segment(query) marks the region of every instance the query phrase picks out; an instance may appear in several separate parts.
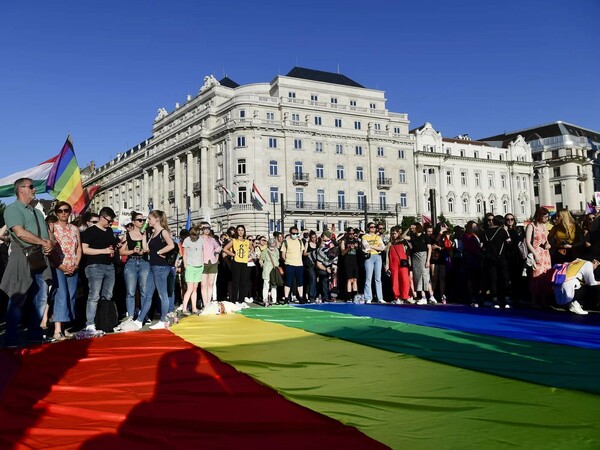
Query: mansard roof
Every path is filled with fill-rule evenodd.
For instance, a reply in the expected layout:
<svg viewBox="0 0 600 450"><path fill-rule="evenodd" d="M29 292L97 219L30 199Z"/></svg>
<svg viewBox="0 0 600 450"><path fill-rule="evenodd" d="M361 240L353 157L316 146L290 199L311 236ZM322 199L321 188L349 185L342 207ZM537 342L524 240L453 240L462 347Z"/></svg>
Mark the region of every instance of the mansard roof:
<svg viewBox="0 0 600 450"><path fill-rule="evenodd" d="M290 77L315 81L354 87L364 88L365 87L342 74L298 67L295 67L286 74L287 77Z"/></svg>
<svg viewBox="0 0 600 450"><path fill-rule="evenodd" d="M237 83L228 77L226 76L220 80L219 81L220 85L231 88L235 88L234 89L240 86L241 85Z"/></svg>
<svg viewBox="0 0 600 450"><path fill-rule="evenodd" d="M488 143L479 141L471 140L460 139L448 138L442 138L442 142L456 143L468 145L473 145L491 147Z"/></svg>
<svg viewBox="0 0 600 450"><path fill-rule="evenodd" d="M594 141L600 142L600 133L565 122L561 121L556 122L513 131L489 137L479 139L480 141L497 142L501 142L506 143L515 140L519 135L523 136L526 142L534 140L565 135L570 135L586 137Z"/></svg>

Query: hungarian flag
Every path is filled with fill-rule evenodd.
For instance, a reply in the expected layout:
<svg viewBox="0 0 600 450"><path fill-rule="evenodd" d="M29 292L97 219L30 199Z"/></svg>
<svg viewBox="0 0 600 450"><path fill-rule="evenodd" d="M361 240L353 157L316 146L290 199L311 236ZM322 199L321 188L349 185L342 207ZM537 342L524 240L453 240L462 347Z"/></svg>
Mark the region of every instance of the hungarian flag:
<svg viewBox="0 0 600 450"><path fill-rule="evenodd" d="M229 199L231 202L235 202L235 196L233 192L229 190L226 186L222 185L218 186L220 187L227 197L229 197Z"/></svg>
<svg viewBox="0 0 600 450"><path fill-rule="evenodd" d="M255 202L259 204L261 207L265 206L267 202L258 189L255 183L253 182L252 188L251 195Z"/></svg>
<svg viewBox="0 0 600 450"><path fill-rule="evenodd" d="M14 182L21 178L26 178L31 179L38 193L45 192L46 190L46 181L51 170L58 156L56 156L34 167L21 171L12 174L0 179L0 197L10 197L15 196L14 187Z"/></svg>

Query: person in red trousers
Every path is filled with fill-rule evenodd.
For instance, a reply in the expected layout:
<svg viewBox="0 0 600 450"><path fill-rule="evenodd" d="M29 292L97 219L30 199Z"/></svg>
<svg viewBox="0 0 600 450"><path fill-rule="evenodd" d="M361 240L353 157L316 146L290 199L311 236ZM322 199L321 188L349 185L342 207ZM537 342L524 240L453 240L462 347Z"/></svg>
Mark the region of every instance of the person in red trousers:
<svg viewBox="0 0 600 450"><path fill-rule="evenodd" d="M401 236L401 229L396 226L391 228L390 233L390 239L386 251L386 271L390 276L392 284L392 289L394 297L394 303L398 304L409 303L414 303L409 301L410 295L409 260L404 243Z"/></svg>

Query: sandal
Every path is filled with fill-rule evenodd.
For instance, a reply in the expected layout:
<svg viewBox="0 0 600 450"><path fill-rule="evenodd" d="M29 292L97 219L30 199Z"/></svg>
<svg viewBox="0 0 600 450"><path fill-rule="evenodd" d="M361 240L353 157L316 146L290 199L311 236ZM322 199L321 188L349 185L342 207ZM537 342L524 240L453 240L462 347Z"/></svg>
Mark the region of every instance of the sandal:
<svg viewBox="0 0 600 450"><path fill-rule="evenodd" d="M61 332L57 332L59 333L54 333L53 338L56 341L62 341L67 339L65 335Z"/></svg>

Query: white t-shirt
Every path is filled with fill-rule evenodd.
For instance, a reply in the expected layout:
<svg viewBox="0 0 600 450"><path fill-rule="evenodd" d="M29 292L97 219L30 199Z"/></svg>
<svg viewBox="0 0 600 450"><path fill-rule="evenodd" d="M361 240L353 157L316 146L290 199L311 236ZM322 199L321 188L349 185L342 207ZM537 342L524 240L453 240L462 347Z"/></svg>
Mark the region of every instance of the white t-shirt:
<svg viewBox="0 0 600 450"><path fill-rule="evenodd" d="M193 242L188 236L183 243L183 247L185 252L185 256L187 265L198 267L203 266L203 239L199 239Z"/></svg>

